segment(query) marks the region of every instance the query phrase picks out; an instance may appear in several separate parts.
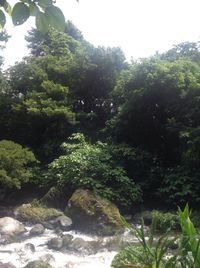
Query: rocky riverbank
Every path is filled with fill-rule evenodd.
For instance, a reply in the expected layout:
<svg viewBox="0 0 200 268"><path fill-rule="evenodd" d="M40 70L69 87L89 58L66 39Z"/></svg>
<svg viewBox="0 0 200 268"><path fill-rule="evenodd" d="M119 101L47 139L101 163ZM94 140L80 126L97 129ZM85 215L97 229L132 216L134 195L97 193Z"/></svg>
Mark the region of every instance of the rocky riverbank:
<svg viewBox="0 0 200 268"><path fill-rule="evenodd" d="M127 243L128 239L124 233L125 229L121 216L116 206L106 200L92 194L91 192L83 190L77 190L69 201L67 208L63 211L57 209L44 207L40 204L23 204L14 209L10 209L2 208L0 222L0 268L48 268L52 267L59 268L82 268L87 267L106 268L110 267L111 262L114 256L123 244Z"/></svg>

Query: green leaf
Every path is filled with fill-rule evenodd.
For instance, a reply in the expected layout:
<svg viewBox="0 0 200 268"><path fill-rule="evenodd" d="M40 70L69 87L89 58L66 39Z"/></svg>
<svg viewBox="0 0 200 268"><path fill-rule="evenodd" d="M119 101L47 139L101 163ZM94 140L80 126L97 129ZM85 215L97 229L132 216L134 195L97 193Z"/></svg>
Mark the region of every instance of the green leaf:
<svg viewBox="0 0 200 268"><path fill-rule="evenodd" d="M3 7L6 12L11 16L12 12L12 9L10 5L7 1L5 1Z"/></svg>
<svg viewBox="0 0 200 268"><path fill-rule="evenodd" d="M28 19L30 15L30 11L28 6L26 4L19 2L21 3L16 3L14 7L13 8L11 16L12 16L12 20L14 25L18 25L22 24Z"/></svg>
<svg viewBox="0 0 200 268"><path fill-rule="evenodd" d="M1 9L0 12L0 27L3 28L6 22L6 18L4 13Z"/></svg>
<svg viewBox="0 0 200 268"><path fill-rule="evenodd" d="M49 24L46 14L39 11L36 16L36 26L39 31L43 32L47 32L49 28Z"/></svg>
<svg viewBox="0 0 200 268"><path fill-rule="evenodd" d="M45 8L52 5L52 3L53 5L52 0L40 0L38 3L39 6L43 8Z"/></svg>
<svg viewBox="0 0 200 268"><path fill-rule="evenodd" d="M53 6L50 6L46 8L46 10L45 14L46 14L50 25L54 28L60 31L64 31L65 27L65 18L61 10L57 7Z"/></svg>
<svg viewBox="0 0 200 268"><path fill-rule="evenodd" d="M39 10L38 6L34 3L30 3L30 7L29 5L30 11L30 16L37 16L37 15L39 11Z"/></svg>

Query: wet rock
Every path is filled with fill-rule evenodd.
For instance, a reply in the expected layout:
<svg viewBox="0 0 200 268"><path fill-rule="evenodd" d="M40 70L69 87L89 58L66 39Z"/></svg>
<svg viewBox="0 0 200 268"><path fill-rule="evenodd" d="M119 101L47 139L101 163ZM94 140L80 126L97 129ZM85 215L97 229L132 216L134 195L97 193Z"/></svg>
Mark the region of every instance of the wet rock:
<svg viewBox="0 0 200 268"><path fill-rule="evenodd" d="M60 227L56 227L54 230L57 235L62 235L62 229L61 231Z"/></svg>
<svg viewBox="0 0 200 268"><path fill-rule="evenodd" d="M40 257L40 259L41 261L49 263L50 262L56 261L55 260L55 258L50 254L46 254Z"/></svg>
<svg viewBox="0 0 200 268"><path fill-rule="evenodd" d="M68 249L74 252L76 252L80 254L80 253L84 255L87 255L94 254L94 249L89 241L85 241L84 239L80 238L75 238L71 243L70 245L69 243Z"/></svg>
<svg viewBox="0 0 200 268"><path fill-rule="evenodd" d="M6 245L7 244L11 243L13 239L12 238L10 235L1 235L0 233L0 244Z"/></svg>
<svg viewBox="0 0 200 268"><path fill-rule="evenodd" d="M31 243L26 243L24 246L24 248L26 251L35 252L35 246Z"/></svg>
<svg viewBox="0 0 200 268"><path fill-rule="evenodd" d="M121 217L120 213L117 207L109 201L98 196L93 194L92 191L79 189L74 192L68 203L68 206L65 211L65 214L71 216L73 223L73 227L78 230L85 232L94 233L101 235L111 235L124 229L124 224Z"/></svg>
<svg viewBox="0 0 200 268"><path fill-rule="evenodd" d="M0 218L0 233L6 235L14 236L15 235L19 235L27 231L25 227L22 223L17 220L14 219L10 217L2 217L4 218Z"/></svg>
<svg viewBox="0 0 200 268"><path fill-rule="evenodd" d="M62 237L63 243L63 247L68 247L72 241L73 240L73 236L69 234L64 235Z"/></svg>
<svg viewBox="0 0 200 268"><path fill-rule="evenodd" d="M15 266L9 262L10 263L4 263L0 262L0 268L16 268L16 266Z"/></svg>
<svg viewBox="0 0 200 268"><path fill-rule="evenodd" d="M68 217L64 215L62 216L60 216L57 218L56 219L54 222L55 225L60 228L64 231L69 231L71 229L72 225L72 220Z"/></svg>
<svg viewBox="0 0 200 268"><path fill-rule="evenodd" d="M63 244L63 242L62 238L60 238L54 237L56 238L52 238L49 242L48 240L48 246L50 249L59 250L62 248Z"/></svg>
<svg viewBox="0 0 200 268"><path fill-rule="evenodd" d="M43 234L45 230L44 226L41 224L37 224L34 226L33 227L30 231L30 234L33 236L35 236Z"/></svg>
<svg viewBox="0 0 200 268"><path fill-rule="evenodd" d="M62 212L53 208L48 208L40 206L35 206L35 207L30 204L26 204L19 207L15 210L15 214L18 219L29 223L42 223L50 221L58 217L58 216L62 216L63 214Z"/></svg>
<svg viewBox="0 0 200 268"><path fill-rule="evenodd" d="M39 260L35 261L33 261L28 263L24 268L53 268L49 263Z"/></svg>
<svg viewBox="0 0 200 268"><path fill-rule="evenodd" d="M43 225L46 229L54 230L54 227L52 223L48 222L43 222L42 226Z"/></svg>

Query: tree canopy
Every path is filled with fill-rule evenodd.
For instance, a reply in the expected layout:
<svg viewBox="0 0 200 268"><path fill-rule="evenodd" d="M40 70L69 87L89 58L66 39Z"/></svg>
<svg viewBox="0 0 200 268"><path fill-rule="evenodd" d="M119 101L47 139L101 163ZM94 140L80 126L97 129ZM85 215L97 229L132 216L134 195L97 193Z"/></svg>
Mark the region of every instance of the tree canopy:
<svg viewBox="0 0 200 268"><path fill-rule="evenodd" d="M154 202L161 198L163 203L178 204L190 201L194 206L199 204L200 144L199 134L200 130L200 78L199 43L181 43L165 53L136 61L128 64L121 49L117 47L96 47L85 40L82 34L71 22L67 21L63 32L50 27L46 33L35 29L30 30L25 38L31 54L1 74L0 78L0 140L11 141L33 152L35 156L40 162L40 166L35 173L35 184L41 187L50 186L75 188L82 187L91 189L112 200L124 207L131 209L135 202L141 202L147 200ZM8 40L6 34L2 34L2 42ZM75 139L75 133L79 133L80 139ZM61 144L65 145L66 150L62 150ZM69 150L74 147L74 151Z"/></svg>

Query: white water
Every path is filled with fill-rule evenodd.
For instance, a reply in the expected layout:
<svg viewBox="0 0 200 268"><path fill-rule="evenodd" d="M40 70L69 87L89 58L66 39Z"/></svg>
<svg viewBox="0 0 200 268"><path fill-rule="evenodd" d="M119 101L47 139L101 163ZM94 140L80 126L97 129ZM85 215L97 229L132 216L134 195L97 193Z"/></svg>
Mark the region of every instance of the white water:
<svg viewBox="0 0 200 268"><path fill-rule="evenodd" d="M87 255L83 256L74 254L72 252L64 253L57 251L49 249L46 244L48 240L56 236L55 232L50 230L46 230L41 236L29 238L27 233L27 238L23 242L13 243L6 245L0 245L0 261L4 263L10 262L18 268L22 268L29 262L35 260L43 259L44 260L50 256L51 261L48 262L54 267L59 268L109 268L113 258L117 252L105 250L101 251L94 255ZM71 234L75 237L79 237L87 241L98 239L97 237L93 237L80 234L76 234L72 232L64 232ZM33 252L25 246L28 242L35 246L35 252Z"/></svg>

